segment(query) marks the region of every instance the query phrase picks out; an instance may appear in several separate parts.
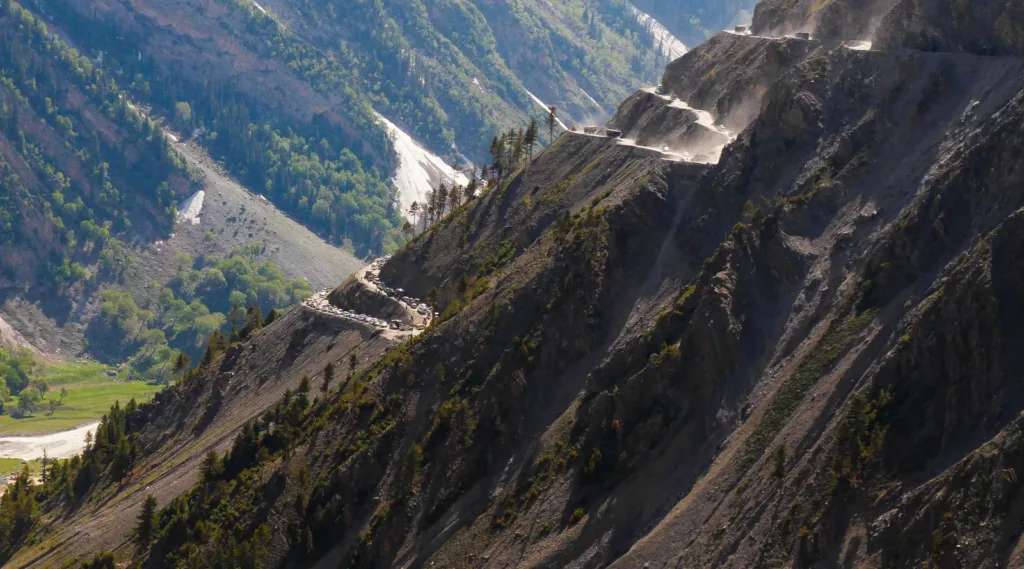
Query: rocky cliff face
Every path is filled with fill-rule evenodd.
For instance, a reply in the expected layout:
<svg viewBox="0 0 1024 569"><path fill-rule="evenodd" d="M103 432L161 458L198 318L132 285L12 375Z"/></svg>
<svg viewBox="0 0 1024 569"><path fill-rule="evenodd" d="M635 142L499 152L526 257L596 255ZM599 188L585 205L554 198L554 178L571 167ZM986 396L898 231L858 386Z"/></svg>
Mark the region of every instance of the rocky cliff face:
<svg viewBox="0 0 1024 569"><path fill-rule="evenodd" d="M901 48L930 51L951 52L962 52L986 55L1024 55L1024 7L1018 3L995 0L969 3L959 2L934 2L915 0L901 0L885 16L877 32L877 38L880 45L893 49Z"/></svg>
<svg viewBox="0 0 1024 569"><path fill-rule="evenodd" d="M37 350L19 333L0 317L0 347L9 350L16 348L27 348L33 351Z"/></svg>
<svg viewBox="0 0 1024 569"><path fill-rule="evenodd" d="M896 4L898 0L871 0L864 2L849 0L827 0L823 1L795 0L766 0L758 3L754 12L752 28L753 33L761 35L779 35L797 32L809 32L816 37L845 40L868 40L889 10Z"/></svg>
<svg viewBox="0 0 1024 569"><path fill-rule="evenodd" d="M203 535L164 540L145 559L155 568L171 553L203 564L219 547L253 538L266 520L283 520L261 557L274 566L529 567L1014 567L1022 561L1020 458L1024 389L1019 381L1024 237L1023 169L1024 59L909 49L858 51L833 40L791 40L723 34L669 66L664 82L671 98L639 92L624 103L612 123L636 137L688 136L700 111L736 136L713 165L676 162L610 139L566 133L529 165L454 213L389 259L381 279L422 299L434 288L442 313L424 335L393 349L313 408L293 451L266 457L255 469L265 481L255 496L238 491L228 499L247 522L219 514L204 519ZM292 316L275 328L278 337L308 334L306 320ZM292 341L294 358L314 358L322 346ZM192 505L209 503L208 485L189 493ZM233 381L250 386L256 377L239 368Z"/></svg>

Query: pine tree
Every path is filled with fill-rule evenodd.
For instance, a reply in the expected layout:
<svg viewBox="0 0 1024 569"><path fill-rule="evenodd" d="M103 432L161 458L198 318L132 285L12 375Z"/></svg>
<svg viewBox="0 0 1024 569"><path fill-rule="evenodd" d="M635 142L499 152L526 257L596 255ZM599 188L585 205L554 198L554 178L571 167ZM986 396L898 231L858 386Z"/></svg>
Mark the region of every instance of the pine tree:
<svg viewBox="0 0 1024 569"><path fill-rule="evenodd" d="M221 478L224 470L222 461L215 450L210 450L202 462L200 472L200 478L203 483L213 482Z"/></svg>
<svg viewBox="0 0 1024 569"><path fill-rule="evenodd" d="M523 129L513 130L513 140L512 163L518 166L522 161L524 153L525 139L525 135Z"/></svg>
<svg viewBox="0 0 1024 569"><path fill-rule="evenodd" d="M427 195L428 202L427 203L427 209L426 222L424 229L434 224L438 218L438 192L435 190L431 190Z"/></svg>
<svg viewBox="0 0 1024 569"><path fill-rule="evenodd" d="M410 206L409 210L409 214L415 227L418 217L420 213L420 204L417 202L413 202Z"/></svg>
<svg viewBox="0 0 1024 569"><path fill-rule="evenodd" d="M444 217L448 199L448 188L442 182L435 193L437 201L437 219L439 220Z"/></svg>
<svg viewBox="0 0 1024 569"><path fill-rule="evenodd" d="M324 372L324 376L322 386L322 391L325 393L329 391L330 385L334 378L335 369L333 362L328 362L325 367Z"/></svg>
<svg viewBox="0 0 1024 569"><path fill-rule="evenodd" d="M243 318L241 308L236 304L232 304L231 310L229 314L228 319L231 325L231 342L234 342L238 340L238 327Z"/></svg>
<svg viewBox="0 0 1024 569"><path fill-rule="evenodd" d="M497 170L497 177L500 179L503 175L505 167L505 135L497 136L492 143L491 152L493 160L492 163L492 169Z"/></svg>
<svg viewBox="0 0 1024 569"><path fill-rule="evenodd" d="M239 334L239 339L244 339L249 337L254 333L262 328L264 324L261 311L256 305L249 305L245 310L245 323Z"/></svg>
<svg viewBox="0 0 1024 569"><path fill-rule="evenodd" d="M450 190L449 201L451 204L451 211L453 212L459 208L464 202L465 191L463 186L455 186Z"/></svg>
<svg viewBox="0 0 1024 569"><path fill-rule="evenodd" d="M535 118L531 118L530 123L526 130L524 137L523 142L527 149L530 159L532 160L534 146L537 142L538 130L538 124Z"/></svg>
<svg viewBox="0 0 1024 569"><path fill-rule="evenodd" d="M157 510L158 504L156 498L150 495L145 498L142 509L137 519L138 520L135 532L135 541L142 549L147 547L154 541L157 522Z"/></svg>
<svg viewBox="0 0 1024 569"><path fill-rule="evenodd" d="M503 151L502 150L498 136L495 136L492 141L490 148L490 153L492 157L492 167L496 168L500 168L500 163Z"/></svg>
<svg viewBox="0 0 1024 569"><path fill-rule="evenodd" d="M512 129L503 135L503 147L505 151L503 162L504 169L510 172L514 169L513 153L515 144L515 129Z"/></svg>
<svg viewBox="0 0 1024 569"><path fill-rule="evenodd" d="M116 443L113 461L111 465L111 471L112 477L116 480L122 479L130 472L133 461L133 452L127 437L122 435Z"/></svg>
<svg viewBox="0 0 1024 569"><path fill-rule="evenodd" d="M353 375L358 364L358 357L355 353L351 353L349 357L349 363L350 375Z"/></svg>
<svg viewBox="0 0 1024 569"><path fill-rule="evenodd" d="M270 310L265 321L263 323L264 327L268 326L275 321L281 316L281 312L277 308Z"/></svg>
<svg viewBox="0 0 1024 569"><path fill-rule="evenodd" d="M547 124L549 131L549 141L552 142L554 141L554 129L557 122L557 107L553 106L549 106L549 112L547 118Z"/></svg>
<svg viewBox="0 0 1024 569"><path fill-rule="evenodd" d="M190 368L191 364L189 356L183 352L179 352L174 365L174 369L175 377L180 379Z"/></svg>
<svg viewBox="0 0 1024 569"><path fill-rule="evenodd" d="M209 365L226 349L226 341L223 334L220 330L216 330L211 335L208 341L207 349L202 360L202 365Z"/></svg>

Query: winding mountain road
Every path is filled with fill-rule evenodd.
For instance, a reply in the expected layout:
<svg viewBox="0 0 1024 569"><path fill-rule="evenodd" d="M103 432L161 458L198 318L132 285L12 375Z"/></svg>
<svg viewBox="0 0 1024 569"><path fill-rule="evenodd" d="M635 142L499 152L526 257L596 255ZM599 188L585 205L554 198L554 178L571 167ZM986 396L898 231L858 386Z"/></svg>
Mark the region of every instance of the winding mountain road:
<svg viewBox="0 0 1024 569"><path fill-rule="evenodd" d="M322 289L301 303L301 308L326 316L365 324L382 331L385 337L398 341L419 335L432 321L434 314L433 310L428 308L424 309L426 313L420 312L420 307L426 305L417 299L410 299L411 303L386 292L379 283L377 275L385 259L381 258L357 270L352 276L368 290L378 294L390 297L403 308L413 325L397 329L384 319L333 306L328 302L329 289Z"/></svg>
<svg viewBox="0 0 1024 569"><path fill-rule="evenodd" d="M637 144L635 140L626 138L609 138L604 133L605 129L601 127L594 133L587 133L574 127L565 131L571 135L592 137L613 140L619 145L632 147L649 152L653 156L671 162L717 163L722 149L737 138L735 134L716 122L713 115L708 111L694 107L672 95L654 87L648 87L641 90L647 93L659 97L672 107L689 111L695 113L698 124L711 131L718 132L728 140L720 146L712 149L704 148L700 150L645 146ZM848 40L840 42L840 47L857 51L873 51L872 41ZM781 37L763 36L732 30L724 30L724 33L742 37L771 40L784 39ZM790 35L784 37L792 39L801 39ZM812 38L800 41L815 41Z"/></svg>

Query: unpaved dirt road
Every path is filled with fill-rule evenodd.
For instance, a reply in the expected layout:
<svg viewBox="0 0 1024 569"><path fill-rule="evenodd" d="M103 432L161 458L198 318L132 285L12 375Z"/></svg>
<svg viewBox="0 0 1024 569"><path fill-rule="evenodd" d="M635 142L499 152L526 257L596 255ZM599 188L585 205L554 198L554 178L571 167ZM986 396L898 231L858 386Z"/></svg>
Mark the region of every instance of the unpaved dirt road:
<svg viewBox="0 0 1024 569"><path fill-rule="evenodd" d="M415 325L411 330L397 330L390 327L386 321L369 315L361 314L331 306L327 300L327 290L320 290L301 304L302 308L327 316L344 319L365 324L381 330L384 337L392 340L401 341L407 338L419 335L430 323L432 319L432 312L425 315L420 313L407 303L399 299L395 299L402 307ZM356 271L353 276L366 288L379 294L387 294L367 278L367 273L378 273L382 264L382 259L378 259L372 263Z"/></svg>

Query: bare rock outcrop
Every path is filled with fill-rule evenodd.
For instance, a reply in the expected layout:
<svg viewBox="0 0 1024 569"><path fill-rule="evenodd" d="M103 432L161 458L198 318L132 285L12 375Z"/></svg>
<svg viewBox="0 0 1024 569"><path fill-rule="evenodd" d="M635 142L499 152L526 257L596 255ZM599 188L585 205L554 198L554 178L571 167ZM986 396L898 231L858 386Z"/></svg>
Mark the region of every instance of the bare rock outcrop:
<svg viewBox="0 0 1024 569"><path fill-rule="evenodd" d="M900 0L882 21L876 33L876 46L885 49L911 49L927 51L958 52L986 55L1024 55L1024 6L1019 2L1001 0L953 1L925 0Z"/></svg>
<svg viewBox="0 0 1024 569"><path fill-rule="evenodd" d="M33 346L16 330L11 327L7 322L0 318L0 348L10 349L17 348L26 348L38 354L38 350Z"/></svg>

